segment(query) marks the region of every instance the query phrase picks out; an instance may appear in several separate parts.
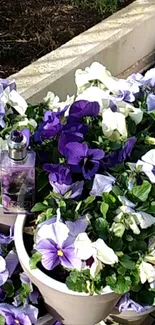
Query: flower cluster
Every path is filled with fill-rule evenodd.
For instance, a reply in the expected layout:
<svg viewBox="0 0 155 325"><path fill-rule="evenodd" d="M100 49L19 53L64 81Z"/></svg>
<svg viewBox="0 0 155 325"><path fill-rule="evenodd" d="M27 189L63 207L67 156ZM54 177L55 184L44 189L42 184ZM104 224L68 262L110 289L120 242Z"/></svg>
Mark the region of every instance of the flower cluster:
<svg viewBox="0 0 155 325"><path fill-rule="evenodd" d="M0 323L6 325L15 324L19 324L24 325L29 324L31 325L36 323L38 316L38 309L36 306L38 303L39 294L38 291L34 290L33 286L27 276L22 270L19 264L18 257L15 250L13 243L14 238L13 235L13 230L11 227L9 236L3 233L0 234Z"/></svg>
<svg viewBox="0 0 155 325"><path fill-rule="evenodd" d="M33 255L30 262L32 268L38 267L51 276L66 283L69 289L90 294L101 294L107 287L117 293L124 295L120 304L137 309L154 305L155 293L155 148L155 68L143 74L133 74L126 79L116 79L104 66L96 62L84 70L78 70L75 77L77 88L76 96L68 97L66 102L60 103L59 98L52 93L48 93L41 105L28 105L24 117L12 111L15 117L13 128L19 129L28 128L31 134L29 148L35 150L37 155L36 168L37 173L36 182L36 203L31 212L36 213ZM9 109L15 110L15 106L8 101L7 105L2 107L6 110L3 119L6 126L1 125L0 135L4 142L10 131L12 113L8 114Z"/></svg>

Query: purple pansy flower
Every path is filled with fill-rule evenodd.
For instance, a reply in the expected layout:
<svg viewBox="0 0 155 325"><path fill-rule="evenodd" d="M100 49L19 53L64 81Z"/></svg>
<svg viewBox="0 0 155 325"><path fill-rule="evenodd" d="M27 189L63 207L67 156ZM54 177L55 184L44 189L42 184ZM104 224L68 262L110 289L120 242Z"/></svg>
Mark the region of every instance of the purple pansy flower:
<svg viewBox="0 0 155 325"><path fill-rule="evenodd" d="M80 100L73 103L70 108L68 120L70 122L77 122L81 120L84 117L88 116L97 117L97 116L99 113L99 106L98 102L90 102L86 100Z"/></svg>
<svg viewBox="0 0 155 325"><path fill-rule="evenodd" d="M102 167L104 167L106 169L113 167L120 163L124 162L128 157L130 157L132 151L134 147L137 140L136 137L132 137L128 139L123 147L123 148L117 150L105 156L102 162Z"/></svg>
<svg viewBox="0 0 155 325"><path fill-rule="evenodd" d="M68 198L78 198L82 194L84 183L83 181L78 181L74 183L72 183L72 179L70 169L62 164L57 165L51 164L45 164L44 166L44 170L48 171L50 173L49 176L49 181L52 187L54 192L59 194L63 196L70 191L72 191L71 192Z"/></svg>
<svg viewBox="0 0 155 325"><path fill-rule="evenodd" d="M15 324L22 325L29 325L36 324L36 323L38 316L38 309L35 307L31 305L25 306L27 307L16 307L12 305L5 303L1 303L0 306L0 315L2 315L5 319L5 325L11 325Z"/></svg>
<svg viewBox="0 0 155 325"><path fill-rule="evenodd" d="M155 95L152 93L150 93L147 97L146 103L147 105L148 112L150 112L154 110L155 110Z"/></svg>
<svg viewBox="0 0 155 325"><path fill-rule="evenodd" d="M11 277L15 270L19 262L18 256L16 252L14 250L10 250L5 259L6 263L6 267L9 273L9 277Z"/></svg>
<svg viewBox="0 0 155 325"><path fill-rule="evenodd" d="M9 244L14 240L13 231L13 227L10 227L10 234L7 236L3 234L0 234L0 245L5 245Z"/></svg>
<svg viewBox="0 0 155 325"><path fill-rule="evenodd" d="M70 166L73 171L73 172L78 173L82 172L83 175L85 179L90 179L95 175L98 170L100 165L100 161L104 156L104 151L100 149L89 149L87 145L88 144L82 144L75 142L69 142L65 147L65 155L67 159L67 162Z"/></svg>
<svg viewBox="0 0 155 325"><path fill-rule="evenodd" d="M115 182L115 178L111 175L110 174L106 175L96 174L94 179L92 188L90 194L90 195L95 196L102 196L103 191L104 192L109 193L112 189L112 187Z"/></svg>
<svg viewBox="0 0 155 325"><path fill-rule="evenodd" d="M5 111L4 107L0 102L0 127L4 128L5 127L5 123L3 119L5 115Z"/></svg>
<svg viewBox="0 0 155 325"><path fill-rule="evenodd" d="M14 80L6 79L4 79L0 78L0 86L4 91L8 86L10 89L10 91L15 90L16 90L16 84Z"/></svg>
<svg viewBox="0 0 155 325"><path fill-rule="evenodd" d="M125 295L121 297L116 306L119 310L119 312L123 312L128 310L132 310L136 312L136 313L140 313L144 312L153 306L143 306L136 302L131 299L130 298L130 293L129 293L125 294Z"/></svg>
<svg viewBox="0 0 155 325"><path fill-rule="evenodd" d="M44 140L49 139L52 137L56 136L61 130L62 126L57 115L58 114L51 111L46 111L44 115L44 122L40 124L39 128L36 131L34 135L34 140L36 143L40 143Z"/></svg>
<svg viewBox="0 0 155 325"><path fill-rule="evenodd" d="M70 185L72 183L72 179L70 169L64 165L62 164L44 164L43 169L44 167L44 170L50 173L50 182L52 183L56 183L54 182L61 184L59 185L63 184Z"/></svg>
<svg viewBox="0 0 155 325"><path fill-rule="evenodd" d="M69 228L64 223L60 222L57 217L56 222L51 224L46 225L44 224L39 230L37 236L38 234L39 243L38 241L35 247L36 250L41 253L42 257L42 258L41 262L45 269L50 270L51 270L60 264L65 268L76 269L80 270L81 268L81 261L76 257L74 243L75 238L69 234Z"/></svg>
<svg viewBox="0 0 155 325"><path fill-rule="evenodd" d="M30 292L27 298L26 297L26 301L25 305L28 305L29 301L34 304L38 304L39 292L35 290L33 290L33 286L30 280L26 274L26 272L25 274L24 272L20 274L20 279L23 285L24 284L29 285L30 289ZM17 292L17 294L14 298L14 300L13 305L17 307L22 303L22 301L20 295Z"/></svg>
<svg viewBox="0 0 155 325"><path fill-rule="evenodd" d="M65 151L65 145L70 142L82 142L88 130L88 126L86 124L74 123L69 123L65 125L64 124L62 131L59 141L58 145L58 149L61 154L64 155Z"/></svg>

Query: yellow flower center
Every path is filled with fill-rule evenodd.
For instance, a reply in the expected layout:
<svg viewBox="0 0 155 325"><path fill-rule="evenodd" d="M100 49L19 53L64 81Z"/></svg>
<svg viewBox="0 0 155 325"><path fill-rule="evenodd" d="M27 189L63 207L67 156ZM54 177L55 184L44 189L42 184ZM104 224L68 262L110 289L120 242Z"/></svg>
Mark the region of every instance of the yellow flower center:
<svg viewBox="0 0 155 325"><path fill-rule="evenodd" d="M15 325L16 324L19 324L19 320L14 320Z"/></svg>
<svg viewBox="0 0 155 325"><path fill-rule="evenodd" d="M63 252L60 250L58 250L57 253L58 256L63 256Z"/></svg>

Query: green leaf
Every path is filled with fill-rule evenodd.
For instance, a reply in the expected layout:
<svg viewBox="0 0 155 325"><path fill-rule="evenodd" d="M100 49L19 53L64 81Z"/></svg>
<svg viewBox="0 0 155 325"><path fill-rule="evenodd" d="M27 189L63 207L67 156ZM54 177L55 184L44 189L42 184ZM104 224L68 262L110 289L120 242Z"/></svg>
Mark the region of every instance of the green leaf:
<svg viewBox="0 0 155 325"><path fill-rule="evenodd" d="M101 231L107 228L108 226L108 222L103 218L97 218L95 221L95 227L97 231Z"/></svg>
<svg viewBox="0 0 155 325"><path fill-rule="evenodd" d="M106 218L106 214L109 208L109 205L107 203L103 202L102 201L100 208L100 210L104 218Z"/></svg>
<svg viewBox="0 0 155 325"><path fill-rule="evenodd" d="M131 196L134 196L139 202L139 200L143 202L145 202L148 198L149 194L151 190L152 186L148 181L144 180L142 185L138 185L133 188L132 191L129 192L133 195Z"/></svg>
<svg viewBox="0 0 155 325"><path fill-rule="evenodd" d="M118 197L120 194L121 196L125 194L124 193L119 187L120 186L114 185L113 184L112 193L114 193L114 195Z"/></svg>
<svg viewBox="0 0 155 325"><path fill-rule="evenodd" d="M36 203L32 209L31 208L31 212L35 212L46 211L48 207L46 207L48 206L43 204L43 203Z"/></svg>
<svg viewBox="0 0 155 325"><path fill-rule="evenodd" d="M66 284L69 289L75 291L80 292L84 292L88 293L89 292L88 287L88 282L86 281L90 281L90 279L89 270L87 270L80 272L76 270L72 270L66 280Z"/></svg>
<svg viewBox="0 0 155 325"><path fill-rule="evenodd" d="M127 276L119 275L116 282L113 285L111 282L109 278L111 277L107 277L106 280L107 285L109 285L112 290L116 293L121 294L123 294L129 291L130 291L131 284L131 280L129 276Z"/></svg>
<svg viewBox="0 0 155 325"><path fill-rule="evenodd" d="M71 196L72 192L72 190L68 191L66 194L65 192L64 198L67 199Z"/></svg>
<svg viewBox="0 0 155 325"><path fill-rule="evenodd" d="M114 196L109 193L103 193L102 196L102 200L103 202L108 204L110 207L115 205L116 200Z"/></svg>
<svg viewBox="0 0 155 325"><path fill-rule="evenodd" d="M111 230L114 234L117 238L118 237L122 238L123 235L125 231L125 227L124 224L120 223L115 223L115 221L112 225Z"/></svg>
<svg viewBox="0 0 155 325"><path fill-rule="evenodd" d="M6 282L3 286L3 290L6 294L8 298L9 296L9 298L14 296L14 285L12 283Z"/></svg>
<svg viewBox="0 0 155 325"><path fill-rule="evenodd" d="M0 316L0 325L5 325L5 316L4 318L1 314Z"/></svg>
<svg viewBox="0 0 155 325"><path fill-rule="evenodd" d="M19 298L22 300L23 304L25 303L26 299L29 295L31 291L31 288L29 284L26 284L22 283L22 286L19 291Z"/></svg>
<svg viewBox="0 0 155 325"><path fill-rule="evenodd" d="M123 275L125 275L126 271L126 270L123 266L119 266L117 269L118 274Z"/></svg>
<svg viewBox="0 0 155 325"><path fill-rule="evenodd" d="M122 266L127 269L134 270L136 266L134 262L130 260L132 259L127 255L123 255L123 256L119 258L119 261Z"/></svg>
<svg viewBox="0 0 155 325"><path fill-rule="evenodd" d="M31 270L36 268L38 266L36 266L39 261L40 263L42 256L39 252L35 252L30 259L29 265L30 265Z"/></svg>
<svg viewBox="0 0 155 325"><path fill-rule="evenodd" d="M85 208L89 206L95 199L95 196L89 196L88 198L83 201L85 205Z"/></svg>

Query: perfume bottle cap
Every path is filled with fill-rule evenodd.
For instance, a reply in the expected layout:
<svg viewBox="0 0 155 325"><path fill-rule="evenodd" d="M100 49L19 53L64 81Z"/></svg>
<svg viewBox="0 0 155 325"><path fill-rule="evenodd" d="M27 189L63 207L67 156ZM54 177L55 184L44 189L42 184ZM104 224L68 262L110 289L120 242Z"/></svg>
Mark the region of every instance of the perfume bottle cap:
<svg viewBox="0 0 155 325"><path fill-rule="evenodd" d="M22 160L27 156L27 141L26 137L22 134L22 132L18 130L13 130L15 131L12 131L8 139L8 153L10 158L17 161Z"/></svg>

